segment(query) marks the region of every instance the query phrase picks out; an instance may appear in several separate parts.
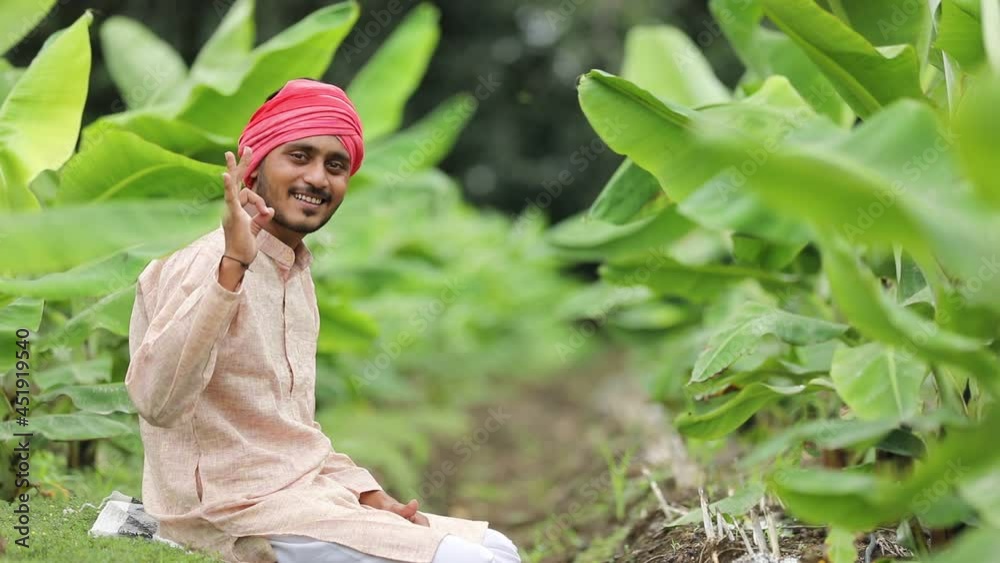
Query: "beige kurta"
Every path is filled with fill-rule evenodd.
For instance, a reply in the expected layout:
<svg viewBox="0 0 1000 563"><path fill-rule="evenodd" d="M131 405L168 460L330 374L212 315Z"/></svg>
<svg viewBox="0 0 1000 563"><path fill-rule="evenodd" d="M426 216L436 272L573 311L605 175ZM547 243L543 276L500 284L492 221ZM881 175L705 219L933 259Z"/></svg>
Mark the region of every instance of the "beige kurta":
<svg viewBox="0 0 1000 563"><path fill-rule="evenodd" d="M480 544L489 523L426 513L432 527L413 524L401 516L358 503L358 494L381 488L368 471L355 465L349 456L335 451L315 418L315 357L320 317L309 267L312 256L304 242L293 249L263 229L257 237L260 252L235 293L218 284L218 268L224 249L224 233L221 227L167 257L152 261L139 277L130 328L130 363L124 383L140 415L140 429L145 451L142 497L146 511L161 522L161 535L187 545L219 552L229 562L247 562L233 548L238 537L277 534L296 534L339 543L371 555L413 563L430 563L441 539L449 532Z"/></svg>

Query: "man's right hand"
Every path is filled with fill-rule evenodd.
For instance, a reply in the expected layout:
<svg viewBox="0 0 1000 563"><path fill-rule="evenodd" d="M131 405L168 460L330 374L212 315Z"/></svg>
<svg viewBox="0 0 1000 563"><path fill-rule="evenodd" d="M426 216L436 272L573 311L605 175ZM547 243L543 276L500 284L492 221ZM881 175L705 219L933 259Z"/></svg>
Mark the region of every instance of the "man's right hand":
<svg viewBox="0 0 1000 563"><path fill-rule="evenodd" d="M418 512L419 502L414 498L404 505L386 493L382 490L364 492L359 497L359 503L395 513L407 519L416 524L430 527L429 519L422 513Z"/></svg>
<svg viewBox="0 0 1000 563"><path fill-rule="evenodd" d="M223 223L225 238L225 254L247 263L252 263L258 252L256 238L262 227L270 221L274 213L274 209L266 205L262 197L242 185L242 179L252 158L252 149L245 146L238 164L233 153L228 150L225 154L228 172L223 173L226 207ZM252 217L243 207L249 203L258 209L258 214Z"/></svg>

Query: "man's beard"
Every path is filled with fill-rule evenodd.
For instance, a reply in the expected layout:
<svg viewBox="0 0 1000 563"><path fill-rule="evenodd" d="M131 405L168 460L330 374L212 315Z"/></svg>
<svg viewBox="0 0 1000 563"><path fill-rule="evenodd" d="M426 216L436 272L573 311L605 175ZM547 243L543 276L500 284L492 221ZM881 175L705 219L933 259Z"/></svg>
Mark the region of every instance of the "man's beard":
<svg viewBox="0 0 1000 563"><path fill-rule="evenodd" d="M333 212L328 216L318 225L314 228L298 223L292 223L284 216L279 206L275 205L270 196L271 192L270 187L263 173L258 174L255 187L256 191L263 199L266 205L274 209L275 213L271 221L291 231L304 234L308 234L316 231L323 227L332 218Z"/></svg>

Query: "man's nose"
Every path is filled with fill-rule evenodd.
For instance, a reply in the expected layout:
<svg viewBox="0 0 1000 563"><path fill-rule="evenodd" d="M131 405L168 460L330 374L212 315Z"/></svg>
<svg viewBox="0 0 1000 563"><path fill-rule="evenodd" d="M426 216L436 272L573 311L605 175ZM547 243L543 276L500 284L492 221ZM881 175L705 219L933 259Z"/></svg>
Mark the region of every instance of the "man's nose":
<svg viewBox="0 0 1000 563"><path fill-rule="evenodd" d="M325 166L322 160L315 160L306 167L303 173L303 181L319 189L324 189L327 183Z"/></svg>

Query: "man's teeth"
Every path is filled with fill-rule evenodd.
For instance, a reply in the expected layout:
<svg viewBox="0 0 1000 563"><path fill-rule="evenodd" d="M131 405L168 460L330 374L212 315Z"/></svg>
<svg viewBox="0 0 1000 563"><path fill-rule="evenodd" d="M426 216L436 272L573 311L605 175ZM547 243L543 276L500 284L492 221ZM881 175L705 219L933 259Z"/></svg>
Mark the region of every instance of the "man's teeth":
<svg viewBox="0 0 1000 563"><path fill-rule="evenodd" d="M300 194L295 194L292 196L297 199L318 205L322 203L322 199L307 196Z"/></svg>

